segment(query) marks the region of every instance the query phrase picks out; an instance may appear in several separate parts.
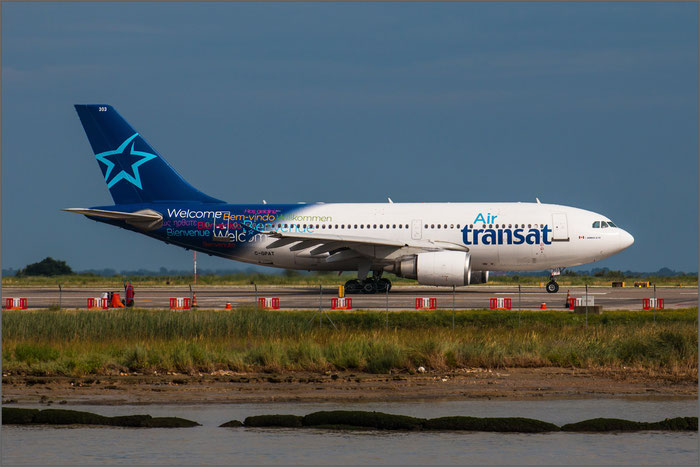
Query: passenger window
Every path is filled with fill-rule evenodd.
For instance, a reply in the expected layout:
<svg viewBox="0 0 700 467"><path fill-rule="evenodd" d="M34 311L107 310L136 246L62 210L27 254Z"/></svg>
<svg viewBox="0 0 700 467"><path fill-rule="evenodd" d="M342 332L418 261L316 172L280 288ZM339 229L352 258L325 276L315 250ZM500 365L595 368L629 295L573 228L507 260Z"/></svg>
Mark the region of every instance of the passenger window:
<svg viewBox="0 0 700 467"><path fill-rule="evenodd" d="M434 224L431 224L430 228L432 228L430 229L434 228Z"/></svg>
<svg viewBox="0 0 700 467"><path fill-rule="evenodd" d="M396 229L396 225L395 224L391 226L393 227L391 228Z"/></svg>
<svg viewBox="0 0 700 467"><path fill-rule="evenodd" d="M437 224L437 228L440 229L441 228L440 224Z"/></svg>
<svg viewBox="0 0 700 467"><path fill-rule="evenodd" d="M450 228L453 229L454 228L454 224L450 224Z"/></svg>
<svg viewBox="0 0 700 467"><path fill-rule="evenodd" d="M460 224L457 224L456 227L458 229L460 229Z"/></svg>
<svg viewBox="0 0 700 467"><path fill-rule="evenodd" d="M428 229L428 225L426 223L424 227L426 229Z"/></svg>

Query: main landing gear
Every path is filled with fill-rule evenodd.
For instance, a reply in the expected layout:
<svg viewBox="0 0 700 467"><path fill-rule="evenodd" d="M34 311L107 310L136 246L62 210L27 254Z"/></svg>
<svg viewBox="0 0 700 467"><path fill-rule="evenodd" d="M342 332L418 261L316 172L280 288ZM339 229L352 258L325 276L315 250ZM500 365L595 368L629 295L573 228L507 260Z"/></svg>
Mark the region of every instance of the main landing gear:
<svg viewBox="0 0 700 467"><path fill-rule="evenodd" d="M361 293L367 294L386 293L391 289L391 281L378 275L375 273L372 277L368 277L363 280L356 279L350 280L345 283L345 290L346 294Z"/></svg>
<svg viewBox="0 0 700 467"><path fill-rule="evenodd" d="M548 293L554 293L558 292L559 288L559 286L557 282L556 281L556 276L560 275L563 268L559 268L552 270L551 274L550 279L546 286L546 289Z"/></svg>

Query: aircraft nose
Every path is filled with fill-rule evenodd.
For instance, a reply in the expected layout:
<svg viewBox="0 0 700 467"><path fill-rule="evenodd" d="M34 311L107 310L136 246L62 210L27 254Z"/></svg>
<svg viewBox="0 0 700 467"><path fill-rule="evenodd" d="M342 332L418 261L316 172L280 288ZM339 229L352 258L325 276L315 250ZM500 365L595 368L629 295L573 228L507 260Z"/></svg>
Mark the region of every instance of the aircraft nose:
<svg viewBox="0 0 700 467"><path fill-rule="evenodd" d="M623 250L631 246L634 242L634 238L631 234L626 231L623 230L621 234L620 240L621 246L621 250Z"/></svg>

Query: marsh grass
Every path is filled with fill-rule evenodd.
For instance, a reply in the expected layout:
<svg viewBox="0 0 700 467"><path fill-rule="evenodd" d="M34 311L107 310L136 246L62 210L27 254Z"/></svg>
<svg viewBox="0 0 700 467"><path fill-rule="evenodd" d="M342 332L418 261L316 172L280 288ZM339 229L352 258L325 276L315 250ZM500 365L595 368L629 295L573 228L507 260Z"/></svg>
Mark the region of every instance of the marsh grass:
<svg viewBox="0 0 700 467"><path fill-rule="evenodd" d="M259 311L251 308L232 311L195 310L184 314L164 310L84 311L3 311L3 372L34 375L75 375L163 372L193 373L220 370L245 371L313 371L346 370L382 373L393 371L412 371L420 365L436 372L469 368L539 367L556 366L598 369L628 369L680 379L696 379L698 356L697 308L657 313L655 322L650 311L625 311L589 316L588 327L580 315L557 311L523 312L519 328L517 312L456 311L456 330L452 332L452 312L399 312L390 314L389 329L385 331L385 318L382 312L365 311L330 313L339 330L309 322L313 311Z"/></svg>

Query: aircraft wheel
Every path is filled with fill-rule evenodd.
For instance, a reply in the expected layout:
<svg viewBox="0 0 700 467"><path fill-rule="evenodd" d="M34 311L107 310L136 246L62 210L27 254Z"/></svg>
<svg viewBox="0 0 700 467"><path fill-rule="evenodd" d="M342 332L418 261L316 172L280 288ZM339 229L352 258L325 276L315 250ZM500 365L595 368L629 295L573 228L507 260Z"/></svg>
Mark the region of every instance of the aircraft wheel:
<svg viewBox="0 0 700 467"><path fill-rule="evenodd" d="M387 279L383 278L382 278L377 281L377 292L380 293L386 293L386 292L391 290L391 281Z"/></svg>
<svg viewBox="0 0 700 467"><path fill-rule="evenodd" d="M547 292L550 293L554 293L558 292L559 288L558 284L554 281L551 281L547 283L546 288Z"/></svg>
<svg viewBox="0 0 700 467"><path fill-rule="evenodd" d="M356 280L350 280L345 283L345 293L349 294L358 293L362 290L362 286L359 280L355 279Z"/></svg>
<svg viewBox="0 0 700 467"><path fill-rule="evenodd" d="M366 279L362 284L362 293L367 294L375 294L377 291L377 284L374 280L370 279Z"/></svg>

